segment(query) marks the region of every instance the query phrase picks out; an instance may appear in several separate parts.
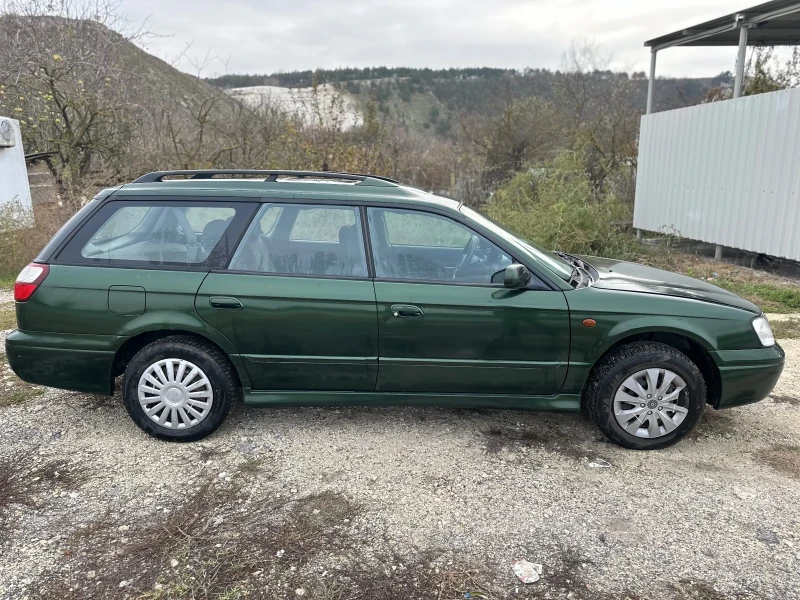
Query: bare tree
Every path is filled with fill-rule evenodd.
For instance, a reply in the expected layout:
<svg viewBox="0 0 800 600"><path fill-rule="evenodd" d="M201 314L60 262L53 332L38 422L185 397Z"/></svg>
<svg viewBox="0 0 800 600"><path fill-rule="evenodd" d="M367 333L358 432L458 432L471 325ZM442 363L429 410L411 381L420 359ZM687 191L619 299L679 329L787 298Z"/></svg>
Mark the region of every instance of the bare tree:
<svg viewBox="0 0 800 600"><path fill-rule="evenodd" d="M38 150L49 150L57 153L62 181L68 189L78 187L100 159L111 170L119 169L126 144L138 125L137 118L143 114L132 98L131 86L146 86L146 77L130 54L131 43L141 40L147 33L143 28L131 29L117 16L115 3L105 0L8 0L0 10L0 81L4 85L3 108L18 116L23 123L26 145Z"/></svg>
<svg viewBox="0 0 800 600"><path fill-rule="evenodd" d="M602 193L610 175L624 172L627 179L634 177L640 113L636 107L637 84L624 73L615 73L609 67L612 58L591 42L583 42L572 46L565 56L563 71L557 74L555 81L556 104L561 115L565 132L572 140L571 144L583 152L586 169L595 192ZM624 189L633 189L625 184Z"/></svg>
<svg viewBox="0 0 800 600"><path fill-rule="evenodd" d="M469 198L472 203L484 199L501 182L508 179L527 165L535 164L552 156L552 150L557 146L561 136L558 127L558 114L551 103L537 97L517 99L510 88L506 85L500 93L497 114L490 117L474 114L461 116L461 126L464 137L472 144L472 150L478 155L466 157L461 163L464 168L470 164L475 171L467 176L473 193L482 193L484 198Z"/></svg>

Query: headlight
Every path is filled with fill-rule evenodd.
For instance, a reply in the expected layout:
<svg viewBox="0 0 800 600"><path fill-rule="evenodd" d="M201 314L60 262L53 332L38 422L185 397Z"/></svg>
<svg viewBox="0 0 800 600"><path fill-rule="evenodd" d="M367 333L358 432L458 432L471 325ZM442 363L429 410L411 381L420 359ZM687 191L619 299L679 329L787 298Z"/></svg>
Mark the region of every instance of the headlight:
<svg viewBox="0 0 800 600"><path fill-rule="evenodd" d="M763 346L767 347L772 346L775 344L774 336L768 321L766 317L762 315L756 318L752 321L752 325Z"/></svg>

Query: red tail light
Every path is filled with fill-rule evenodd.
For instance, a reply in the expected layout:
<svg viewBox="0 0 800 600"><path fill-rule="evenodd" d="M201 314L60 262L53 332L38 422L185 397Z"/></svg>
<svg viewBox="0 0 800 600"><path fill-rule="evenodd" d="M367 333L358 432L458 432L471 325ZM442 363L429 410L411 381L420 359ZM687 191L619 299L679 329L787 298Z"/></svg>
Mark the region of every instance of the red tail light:
<svg viewBox="0 0 800 600"><path fill-rule="evenodd" d="M14 297L17 302L25 302L30 298L49 273L49 266L46 264L31 263L23 269L16 280L14 287Z"/></svg>

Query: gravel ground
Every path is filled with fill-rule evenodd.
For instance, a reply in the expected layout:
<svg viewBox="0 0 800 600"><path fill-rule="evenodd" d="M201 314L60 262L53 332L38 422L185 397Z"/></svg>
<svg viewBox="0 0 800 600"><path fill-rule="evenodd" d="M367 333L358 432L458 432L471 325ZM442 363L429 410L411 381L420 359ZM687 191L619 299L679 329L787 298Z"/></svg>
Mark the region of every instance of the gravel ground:
<svg viewBox="0 0 800 600"><path fill-rule="evenodd" d="M243 597L232 587L224 595L163 586L177 577L220 522L237 524L236 515L268 508L263 519L285 524L330 515L311 529L326 532L325 549L309 550L312 533L300 540L269 529L256 549L271 567L252 571L265 598L429 598L502 597L520 598L740 600L746 598L792 600L800 597L800 340L785 340L788 365L772 397L755 405L717 412L710 409L690 438L667 450L644 453L624 450L606 442L585 416L509 411L399 408L263 409L237 407L219 433L201 443L175 446L150 439L131 423L118 396L112 399L52 390L19 404L0 407L0 493L2 512L4 467L7 490L23 487L28 493L7 502L0 519L0 598ZM150 556L126 562L127 550L153 522L171 524L191 490L221 489L238 483L248 499L230 500L240 512L212 512L197 536L175 526L192 544L166 550L149 581L145 576L160 546L150 545ZM518 556L543 565L541 581L525 586L514 579L509 563ZM348 593L358 578L380 585L369 593ZM224 541L231 545L259 524L250 521ZM14 474L7 458L15 456L31 468ZM285 552L297 559L283 572L275 566ZM0 397L17 384L5 372ZM282 513L278 506L295 506L295 513Z"/></svg>

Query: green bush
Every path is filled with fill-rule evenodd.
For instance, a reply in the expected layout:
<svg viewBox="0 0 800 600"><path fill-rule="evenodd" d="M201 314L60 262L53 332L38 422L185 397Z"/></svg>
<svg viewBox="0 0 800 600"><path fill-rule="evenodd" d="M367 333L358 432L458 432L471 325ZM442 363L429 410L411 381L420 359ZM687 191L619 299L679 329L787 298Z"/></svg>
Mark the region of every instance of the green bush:
<svg viewBox="0 0 800 600"><path fill-rule="evenodd" d="M600 195L593 193L589 179L577 155L570 151L563 151L551 164L519 174L498 190L484 209L487 214L523 237L538 243L547 248L576 254L595 255L631 260L643 252L631 234L625 233L621 224L631 219L631 208L619 202L610 192Z"/></svg>

